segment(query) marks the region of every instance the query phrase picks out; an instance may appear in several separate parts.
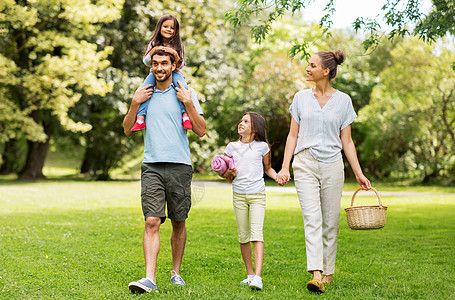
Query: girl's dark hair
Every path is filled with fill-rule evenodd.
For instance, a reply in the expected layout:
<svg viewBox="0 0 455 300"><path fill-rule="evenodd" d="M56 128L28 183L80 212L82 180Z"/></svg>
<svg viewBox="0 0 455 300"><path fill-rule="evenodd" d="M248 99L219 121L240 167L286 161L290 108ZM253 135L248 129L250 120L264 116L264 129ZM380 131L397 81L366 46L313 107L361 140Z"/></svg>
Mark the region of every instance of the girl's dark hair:
<svg viewBox="0 0 455 300"><path fill-rule="evenodd" d="M266 124L265 120L262 115L259 114L254 112L248 112L243 115L248 115L250 116L251 124L251 130L253 134L254 132L254 140L260 142L260 141L268 143L266 131Z"/></svg>
<svg viewBox="0 0 455 300"><path fill-rule="evenodd" d="M342 50L337 50L335 51L330 51L326 52L322 51L315 53L321 60L322 67L325 69L328 68L330 69L329 78L330 80L336 77L337 73L337 66L342 64L345 60L345 56Z"/></svg>
<svg viewBox="0 0 455 300"><path fill-rule="evenodd" d="M152 37L148 43L144 54L147 54L148 50L156 46L168 46L164 44L163 38L161 34L161 28L164 22L168 20L173 20L174 24L174 36L170 39L169 43L171 47L175 49L179 55L181 60L183 59L184 49L182 41L179 32L179 23L177 19L172 15L163 15L159 20L156 25L154 33ZM148 46L151 45L151 47Z"/></svg>

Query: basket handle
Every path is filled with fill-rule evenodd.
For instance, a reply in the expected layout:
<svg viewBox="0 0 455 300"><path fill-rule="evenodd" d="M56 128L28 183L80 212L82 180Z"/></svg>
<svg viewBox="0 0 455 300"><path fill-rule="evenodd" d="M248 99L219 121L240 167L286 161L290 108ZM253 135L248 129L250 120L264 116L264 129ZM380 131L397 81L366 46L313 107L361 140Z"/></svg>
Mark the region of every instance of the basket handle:
<svg viewBox="0 0 455 300"><path fill-rule="evenodd" d="M371 191L372 189L375 193L377 197L379 202L379 206L382 207L382 205L380 197L376 189L372 187L371 186ZM358 188L354 193L351 200L351 207L352 207L354 203L354 199L357 193L361 190L362 190L362 188Z"/></svg>

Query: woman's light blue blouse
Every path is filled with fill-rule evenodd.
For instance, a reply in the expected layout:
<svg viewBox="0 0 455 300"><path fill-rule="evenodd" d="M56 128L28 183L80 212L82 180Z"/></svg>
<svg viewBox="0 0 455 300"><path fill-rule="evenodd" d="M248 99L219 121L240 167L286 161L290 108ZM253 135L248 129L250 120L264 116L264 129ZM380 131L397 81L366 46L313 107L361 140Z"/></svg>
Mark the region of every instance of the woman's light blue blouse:
<svg viewBox="0 0 455 300"><path fill-rule="evenodd" d="M289 109L292 116L299 125L299 130L297 144L294 153L294 155L307 148L314 158L322 162L333 162L342 158L341 152L342 148L342 144L340 136L340 132L354 121L357 116L354 110L351 98L346 94L337 90L332 96L322 109L319 104L312 89L299 91L295 96Z"/></svg>

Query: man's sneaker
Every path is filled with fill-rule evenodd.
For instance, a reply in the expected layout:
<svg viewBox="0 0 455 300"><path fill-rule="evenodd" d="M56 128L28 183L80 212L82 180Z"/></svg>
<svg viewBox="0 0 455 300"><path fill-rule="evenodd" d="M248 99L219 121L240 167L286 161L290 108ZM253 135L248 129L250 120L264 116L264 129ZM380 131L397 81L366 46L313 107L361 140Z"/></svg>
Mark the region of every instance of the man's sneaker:
<svg viewBox="0 0 455 300"><path fill-rule="evenodd" d="M144 120L138 119L135 123L131 130L132 131L138 131L143 129L146 128L146 124L145 124Z"/></svg>
<svg viewBox="0 0 455 300"><path fill-rule="evenodd" d="M249 285L249 284L253 279L255 275L247 275L247 278L246 278L240 282L240 284L245 285Z"/></svg>
<svg viewBox="0 0 455 300"><path fill-rule="evenodd" d="M152 291L157 292L158 292L157 286L154 282L147 278L142 278L141 280L135 281L129 283L129 288L132 293L148 293Z"/></svg>
<svg viewBox="0 0 455 300"><path fill-rule="evenodd" d="M171 276L171 283L176 285L183 286L185 285L185 283L182 277L179 275L173 270L172 269Z"/></svg>
<svg viewBox="0 0 455 300"><path fill-rule="evenodd" d="M250 283L249 282L249 286L251 289L258 290L262 290L263 286L262 279L260 276L254 276L254 277Z"/></svg>

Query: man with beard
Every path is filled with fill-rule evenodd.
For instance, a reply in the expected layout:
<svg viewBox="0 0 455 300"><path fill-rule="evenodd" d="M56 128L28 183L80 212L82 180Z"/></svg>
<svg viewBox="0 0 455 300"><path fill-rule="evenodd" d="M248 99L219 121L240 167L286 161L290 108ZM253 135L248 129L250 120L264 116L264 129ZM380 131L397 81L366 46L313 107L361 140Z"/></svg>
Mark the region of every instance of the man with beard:
<svg viewBox="0 0 455 300"><path fill-rule="evenodd" d="M128 288L134 293L142 293L154 291L158 291L156 283L156 269L158 253L160 248L159 226L166 220L165 206L167 206L167 217L171 219L172 227L171 242L173 266L171 276L171 283L182 286L186 284L180 275L180 271L187 235L185 223L191 206L191 188L192 170L187 132L182 126L182 116L179 101L184 104L195 133L201 137L205 135L206 125L198 100L194 92L190 88L186 89L181 85L175 88L172 82L172 73L175 69L175 55L172 48L162 47L152 55L152 72L136 92L132 100L130 108L123 122L124 131L127 136L131 135L131 129L135 123L137 111L140 105L151 97L146 116L146 128L144 132L144 157L141 169L141 200L145 223L143 244L146 272L146 276L140 280L131 282ZM154 76L156 80L156 88L147 83L150 76Z"/></svg>

